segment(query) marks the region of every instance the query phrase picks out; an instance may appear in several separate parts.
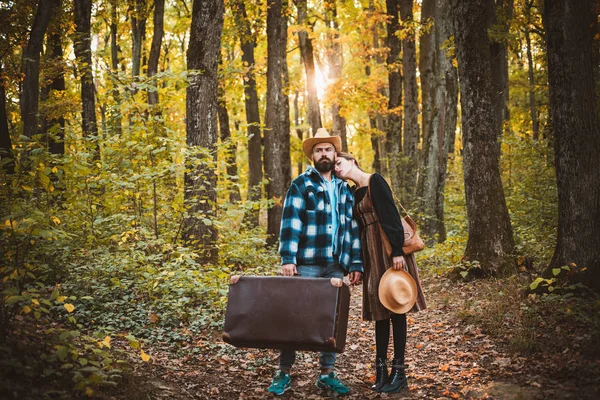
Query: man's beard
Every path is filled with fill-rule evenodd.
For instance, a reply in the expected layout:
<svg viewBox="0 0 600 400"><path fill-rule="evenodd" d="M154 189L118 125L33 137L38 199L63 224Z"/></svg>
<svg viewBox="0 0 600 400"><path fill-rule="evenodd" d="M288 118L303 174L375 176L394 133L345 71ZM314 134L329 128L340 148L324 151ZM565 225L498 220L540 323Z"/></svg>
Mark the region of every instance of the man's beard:
<svg viewBox="0 0 600 400"><path fill-rule="evenodd" d="M315 168L321 173L325 172L329 172L333 170L334 168L334 162L324 157L315 164Z"/></svg>

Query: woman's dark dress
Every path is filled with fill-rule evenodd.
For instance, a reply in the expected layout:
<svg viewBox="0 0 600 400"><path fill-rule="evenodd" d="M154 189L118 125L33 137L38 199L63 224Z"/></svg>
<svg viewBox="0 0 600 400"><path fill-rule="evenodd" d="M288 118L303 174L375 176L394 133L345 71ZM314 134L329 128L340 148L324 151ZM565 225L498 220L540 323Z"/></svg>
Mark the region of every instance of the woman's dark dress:
<svg viewBox="0 0 600 400"><path fill-rule="evenodd" d="M394 202L391 190L382 176L374 173L369 180L370 192L368 186L357 189L355 197L354 215L360 225L364 267L363 286L363 320L381 320L390 318L392 312L385 308L378 299L378 292L380 278L387 269L393 267L393 256L403 255L402 246L404 239L404 233L400 217ZM417 283L418 293L417 300L411 311L413 312L422 310L426 308L426 304L421 287L414 254L405 255L408 272ZM390 256L386 254L382 234L387 235L392 246L392 252ZM379 228L380 223L383 230Z"/></svg>

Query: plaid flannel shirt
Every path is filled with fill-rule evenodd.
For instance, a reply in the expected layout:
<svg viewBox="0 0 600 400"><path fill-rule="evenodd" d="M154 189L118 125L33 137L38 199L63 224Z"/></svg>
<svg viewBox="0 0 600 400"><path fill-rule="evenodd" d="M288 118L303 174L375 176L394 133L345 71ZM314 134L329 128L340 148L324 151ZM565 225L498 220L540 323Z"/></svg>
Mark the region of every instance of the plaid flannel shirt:
<svg viewBox="0 0 600 400"><path fill-rule="evenodd" d="M355 271L363 272L361 247L358 224L352 217L352 209L354 202L354 195L346 182L336 179L336 187L338 198L338 206L339 223L337 237L336 236L338 253L334 258L331 235L327 230L328 226L332 224L332 206L322 176L314 167L309 166L306 171L294 180L287 192L283 208L280 236L279 252L282 258L282 264L309 265L320 265L338 263L347 273Z"/></svg>

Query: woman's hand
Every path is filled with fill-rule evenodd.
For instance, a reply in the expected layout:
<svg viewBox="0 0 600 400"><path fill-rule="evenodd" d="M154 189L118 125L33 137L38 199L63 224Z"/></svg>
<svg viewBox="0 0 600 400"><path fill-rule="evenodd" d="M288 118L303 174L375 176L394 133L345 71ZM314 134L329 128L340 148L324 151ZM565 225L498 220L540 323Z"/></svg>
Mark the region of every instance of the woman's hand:
<svg viewBox="0 0 600 400"><path fill-rule="evenodd" d="M406 262L404 256L394 256L393 259L393 264L392 268L396 270L405 269L406 269Z"/></svg>
<svg viewBox="0 0 600 400"><path fill-rule="evenodd" d="M354 272L350 272L349 276L350 284L352 285L356 285L359 283L360 283L362 277L362 273L358 271L352 271Z"/></svg>

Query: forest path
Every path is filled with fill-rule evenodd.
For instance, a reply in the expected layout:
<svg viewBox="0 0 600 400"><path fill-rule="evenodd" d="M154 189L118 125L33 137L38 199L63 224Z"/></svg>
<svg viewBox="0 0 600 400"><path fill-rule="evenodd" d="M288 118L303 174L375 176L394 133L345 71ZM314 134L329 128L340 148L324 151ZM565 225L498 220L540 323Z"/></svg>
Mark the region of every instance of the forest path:
<svg viewBox="0 0 600 400"><path fill-rule="evenodd" d="M465 304L476 296L477 285L452 282L442 278L425 278L423 285L429 308L421 312L409 314L406 362L410 390L397 394L379 394L368 389L374 380L374 323L361 321L361 287L353 287L346 350L338 358L336 369L342 380L352 389L346 399L408 398L443 399L585 399L599 398L598 379L591 385L578 374L578 365L566 369L572 373L565 375L564 368L558 373L555 368L548 368L547 360L517 356L506 352L503 344L489 337L476 326L464 323L458 316ZM270 398L267 389L277 364L278 351L235 348L221 341L221 332L212 331L189 347L191 352L196 347L196 354L177 358L169 352L153 351L153 362L149 371L148 364L140 364L136 373L143 382L135 381L136 392L127 393L127 398L214 399L261 399ZM318 353L299 352L292 374L292 389L283 395L282 399L317 399L331 396L314 387L318 366Z"/></svg>

